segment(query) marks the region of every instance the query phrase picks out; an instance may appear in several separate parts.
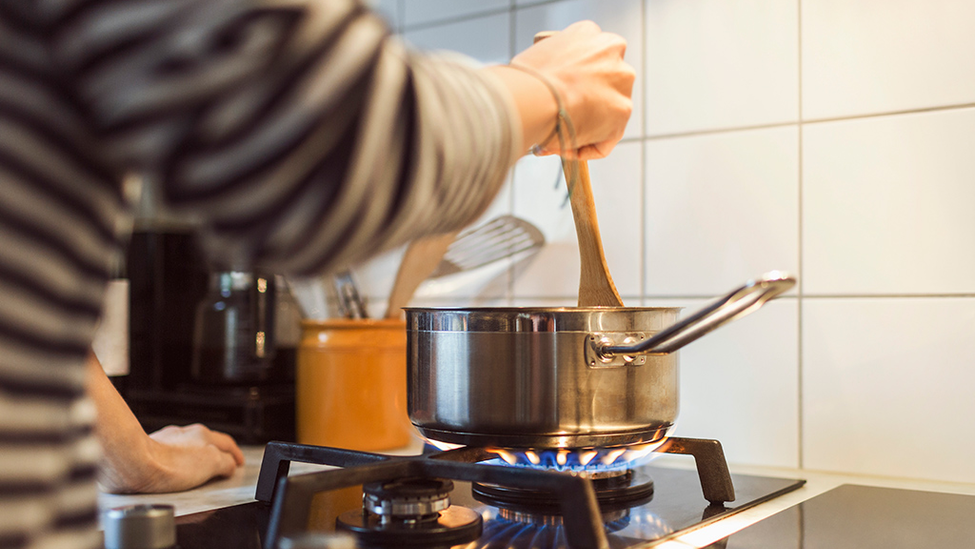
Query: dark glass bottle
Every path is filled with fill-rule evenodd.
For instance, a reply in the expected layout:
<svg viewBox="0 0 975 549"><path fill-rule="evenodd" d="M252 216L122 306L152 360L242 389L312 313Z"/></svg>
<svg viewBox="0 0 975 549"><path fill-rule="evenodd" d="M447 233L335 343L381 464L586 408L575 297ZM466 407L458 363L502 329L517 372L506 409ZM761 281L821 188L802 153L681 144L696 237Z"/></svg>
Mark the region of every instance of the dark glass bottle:
<svg viewBox="0 0 975 549"><path fill-rule="evenodd" d="M211 273L209 291L197 307L195 321L192 375L196 382L211 384L257 384L268 381L275 353L275 319L276 299L275 276L232 271Z"/></svg>

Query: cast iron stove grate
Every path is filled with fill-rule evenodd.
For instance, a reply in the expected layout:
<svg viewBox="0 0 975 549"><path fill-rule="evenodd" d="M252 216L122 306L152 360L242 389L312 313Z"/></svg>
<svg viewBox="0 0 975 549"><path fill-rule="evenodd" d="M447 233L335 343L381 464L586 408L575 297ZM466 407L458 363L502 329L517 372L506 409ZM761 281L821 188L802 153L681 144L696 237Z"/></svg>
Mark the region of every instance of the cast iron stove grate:
<svg viewBox="0 0 975 549"><path fill-rule="evenodd" d="M256 491L256 499L273 505L263 546L276 547L279 539L302 533L308 523L312 500L315 494L341 488L402 479L448 479L509 488L516 488L547 493L558 503L566 535L572 549L604 549L609 547L603 517L592 483L588 478L570 473L483 464L479 462L497 458L496 454L481 448L464 448L420 456L402 457L291 443L271 442L266 447ZM694 455L704 498L716 507L735 499L734 487L720 443L713 440L672 437L657 452ZM291 461L334 466L340 468L288 477Z"/></svg>

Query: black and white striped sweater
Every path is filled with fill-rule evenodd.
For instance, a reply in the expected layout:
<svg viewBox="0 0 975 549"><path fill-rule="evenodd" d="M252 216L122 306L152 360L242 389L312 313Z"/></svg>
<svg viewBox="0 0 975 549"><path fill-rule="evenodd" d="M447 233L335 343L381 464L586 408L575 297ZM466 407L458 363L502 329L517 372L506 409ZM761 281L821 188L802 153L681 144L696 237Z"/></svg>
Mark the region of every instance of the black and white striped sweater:
<svg viewBox="0 0 975 549"><path fill-rule="evenodd" d="M227 264L259 263L280 272L306 273L344 266L423 234L456 228L472 220L488 205L517 155L518 122L509 98L497 82L455 60L411 52L356 0L0 0L0 547L95 547L98 543L95 475L99 449L92 435L93 408L84 396L84 359L97 322L111 259L118 249L127 214L120 183L125 173L140 172L159 180L171 208L208 226L213 256Z"/></svg>

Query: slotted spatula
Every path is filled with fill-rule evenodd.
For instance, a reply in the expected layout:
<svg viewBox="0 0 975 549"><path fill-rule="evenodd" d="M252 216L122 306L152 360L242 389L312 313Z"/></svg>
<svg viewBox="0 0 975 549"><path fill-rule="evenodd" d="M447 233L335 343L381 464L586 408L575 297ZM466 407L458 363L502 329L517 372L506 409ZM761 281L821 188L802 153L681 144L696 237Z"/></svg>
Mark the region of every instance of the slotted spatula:
<svg viewBox="0 0 975 549"><path fill-rule="evenodd" d="M495 218L482 225L461 234L449 245L441 261L428 278L436 278L478 268L502 259L540 248L545 242L544 236L539 229L527 221L511 215L504 215Z"/></svg>

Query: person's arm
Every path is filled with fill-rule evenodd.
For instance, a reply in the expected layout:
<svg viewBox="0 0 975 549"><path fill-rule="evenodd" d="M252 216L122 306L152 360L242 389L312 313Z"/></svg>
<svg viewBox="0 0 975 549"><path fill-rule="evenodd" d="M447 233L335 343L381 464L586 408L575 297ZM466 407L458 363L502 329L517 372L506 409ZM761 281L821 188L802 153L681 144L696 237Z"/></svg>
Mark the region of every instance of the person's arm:
<svg viewBox="0 0 975 549"><path fill-rule="evenodd" d="M214 262L229 267L259 266L288 274L315 275L344 268L416 238L460 229L486 211L515 161L553 130L556 110L552 93L531 75L502 66L481 71L447 56L415 51L389 32L382 20L355 0L289 2L190 0L178 3L156 2L129 26L102 25L100 20L125 20L127 4L99 4L89 10L67 10L63 23L54 26L52 50L99 138L99 150L117 168L149 173L159 181L173 210L203 221L208 230L208 250ZM515 60L551 78L564 100L583 158L605 155L620 137L629 114L633 69L623 61L624 41L590 23L576 24L521 53Z"/></svg>
<svg viewBox="0 0 975 549"><path fill-rule="evenodd" d="M621 138L632 110L631 94L635 76L633 68L624 61L626 42L621 36L604 32L592 21L583 21L574 24L525 50L512 59L511 64L491 67L486 69L502 80L514 98L523 131L522 149L536 144L545 146L546 154L560 154L558 138L552 137L557 114L550 84L561 97L565 109L576 132L574 137L580 160L606 157ZM567 130L562 135L568 140ZM519 66L530 70L520 69L512 66Z"/></svg>
<svg viewBox="0 0 975 549"><path fill-rule="evenodd" d="M169 426L148 436L105 374L93 353L88 358L88 393L96 408L95 434L104 449L98 480L104 490L115 493L155 493L188 490L213 478L230 476L244 460L242 452L231 437L197 424L184 427Z"/></svg>

